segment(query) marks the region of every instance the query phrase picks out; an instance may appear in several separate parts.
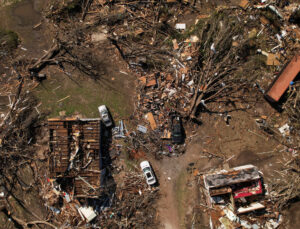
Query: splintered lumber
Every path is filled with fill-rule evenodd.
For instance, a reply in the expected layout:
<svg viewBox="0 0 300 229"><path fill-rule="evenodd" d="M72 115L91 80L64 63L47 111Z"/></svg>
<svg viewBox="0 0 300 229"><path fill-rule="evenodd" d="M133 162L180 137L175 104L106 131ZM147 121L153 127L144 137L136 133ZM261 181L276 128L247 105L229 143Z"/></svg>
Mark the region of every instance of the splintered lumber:
<svg viewBox="0 0 300 229"><path fill-rule="evenodd" d="M163 139L171 139L171 132L169 130L165 129L162 136L160 137Z"/></svg>
<svg viewBox="0 0 300 229"><path fill-rule="evenodd" d="M148 113L147 114L147 118L150 124L151 129L154 130L158 127L157 126L152 113L150 112Z"/></svg>
<svg viewBox="0 0 300 229"><path fill-rule="evenodd" d="M279 66L281 64L280 61L280 54L275 54L269 53L266 61L266 65L273 66Z"/></svg>
<svg viewBox="0 0 300 229"><path fill-rule="evenodd" d="M148 87L155 86L157 83L156 79L154 79L150 80L148 83L147 81L146 87Z"/></svg>
<svg viewBox="0 0 300 229"><path fill-rule="evenodd" d="M144 76L142 77L141 78L140 76L139 81L142 82L143 85L146 85L146 80L148 79Z"/></svg>
<svg viewBox="0 0 300 229"><path fill-rule="evenodd" d="M57 103L61 102L66 99L70 97L70 95L67 96L63 98L58 100Z"/></svg>
<svg viewBox="0 0 300 229"><path fill-rule="evenodd" d="M241 207L237 209L237 214L241 214L249 212L256 210L262 209L266 207L263 204L259 203L251 203L250 206L246 207Z"/></svg>
<svg viewBox="0 0 300 229"><path fill-rule="evenodd" d="M248 0L242 0L239 5L241 7L245 10L246 9L250 6L250 4Z"/></svg>

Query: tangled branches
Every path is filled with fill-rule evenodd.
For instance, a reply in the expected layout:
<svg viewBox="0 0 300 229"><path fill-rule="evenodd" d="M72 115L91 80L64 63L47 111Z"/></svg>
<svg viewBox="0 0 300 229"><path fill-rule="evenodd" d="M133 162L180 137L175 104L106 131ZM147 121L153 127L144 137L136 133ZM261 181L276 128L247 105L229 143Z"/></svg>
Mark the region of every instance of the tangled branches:
<svg viewBox="0 0 300 229"><path fill-rule="evenodd" d="M218 14L209 21L202 30L200 34L199 55L199 60L195 67L194 80L197 83L196 92L192 99L192 104L190 110L191 117L195 117L200 105L209 102L215 101L216 99L230 96L244 88L248 85L248 82L235 77L234 72L245 62L242 51L248 42L246 39L242 40L236 47L232 45L232 38L242 37L243 29L242 30L243 24L236 19L229 17L223 17L222 13Z"/></svg>
<svg viewBox="0 0 300 229"><path fill-rule="evenodd" d="M69 78L72 75L66 69L65 65L67 64L72 66L77 69L81 72L95 79L99 78L98 77L98 72L94 70L96 66L92 66L92 61L87 53L83 53L82 57L77 53L75 54L73 46L69 46L66 42L61 41L57 39L50 49L43 56L30 66L28 68L30 75L35 77L39 79L39 73L45 66L50 65L55 65L59 67Z"/></svg>
<svg viewBox="0 0 300 229"><path fill-rule="evenodd" d="M293 159L283 164L284 168L283 170L279 172L279 177L280 175L281 179L275 178L271 184L271 193L270 193L273 199L276 203L280 210L286 207L294 201L295 201L299 200L300 196L300 159L298 158L293 158Z"/></svg>
<svg viewBox="0 0 300 229"><path fill-rule="evenodd" d="M289 88L288 93L287 91L288 96L285 103L284 103L283 107L286 111L290 118L292 123L293 123L295 128L299 130L300 128L300 83L299 81L295 81L295 83Z"/></svg>
<svg viewBox="0 0 300 229"><path fill-rule="evenodd" d="M117 188L114 200L112 204L112 209L114 214L111 215L111 211L102 213L104 214L99 218L100 225L104 225L108 228L155 228L157 223L156 218L156 213L155 209L153 205L157 196L158 198L157 190L152 190L148 188L144 181L144 177L136 173L132 172L125 175L124 180L122 187Z"/></svg>
<svg viewBox="0 0 300 229"><path fill-rule="evenodd" d="M0 129L1 127L1 147L1 159L0 170L2 174L7 170L14 170L18 165L26 160L32 160L34 157L33 153L34 149L30 145L31 142L34 142L35 138L34 127L38 126L39 120L39 114L34 108L37 104L36 100L31 97L26 92L22 92L23 80L22 79L15 97L10 110L1 124Z"/></svg>

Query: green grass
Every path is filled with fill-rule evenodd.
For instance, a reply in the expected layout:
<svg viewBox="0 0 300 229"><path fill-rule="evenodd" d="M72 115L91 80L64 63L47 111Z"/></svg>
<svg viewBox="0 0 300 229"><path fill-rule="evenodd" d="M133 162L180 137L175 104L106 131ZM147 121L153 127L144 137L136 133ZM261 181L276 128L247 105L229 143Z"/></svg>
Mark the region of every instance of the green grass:
<svg viewBox="0 0 300 229"><path fill-rule="evenodd" d="M49 114L48 117L54 117L59 116L59 111L66 111L66 115L70 116L78 113L90 118L99 117L97 106L104 104L107 105L111 112L114 118L127 118L132 112L129 98L123 95L116 90L111 89L107 89L107 87L100 82L89 79L80 79L72 80L63 75L59 76L52 76L44 81L35 89L34 93L42 105L40 106L41 110ZM69 97L60 102L57 101L68 96Z"/></svg>
<svg viewBox="0 0 300 229"><path fill-rule="evenodd" d="M200 32L205 24L205 22L209 19L207 18L205 19L199 19L197 23L198 24L196 24L192 26L186 31L184 32L183 36L183 40L187 39L188 38L193 35L199 35Z"/></svg>
<svg viewBox="0 0 300 229"><path fill-rule="evenodd" d="M18 35L14 32L9 30L5 30L0 28L0 48L2 47L6 47L11 50L17 48L18 44L19 44L19 40Z"/></svg>

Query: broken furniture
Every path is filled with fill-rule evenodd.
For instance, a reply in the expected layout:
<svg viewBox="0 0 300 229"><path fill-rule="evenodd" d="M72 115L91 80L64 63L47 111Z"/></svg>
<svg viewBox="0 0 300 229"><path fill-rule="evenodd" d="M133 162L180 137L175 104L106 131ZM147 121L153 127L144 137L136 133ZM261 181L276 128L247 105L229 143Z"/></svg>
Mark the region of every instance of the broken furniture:
<svg viewBox="0 0 300 229"><path fill-rule="evenodd" d="M78 211L83 220L86 220L87 223L91 222L95 217L96 219L97 214L95 212L92 207L82 207L78 208Z"/></svg>

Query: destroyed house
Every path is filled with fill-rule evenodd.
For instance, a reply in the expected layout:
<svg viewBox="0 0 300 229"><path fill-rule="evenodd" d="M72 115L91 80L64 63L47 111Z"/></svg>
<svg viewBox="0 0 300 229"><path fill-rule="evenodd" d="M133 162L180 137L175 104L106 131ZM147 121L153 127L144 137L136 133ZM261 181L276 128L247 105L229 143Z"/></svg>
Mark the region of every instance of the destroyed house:
<svg viewBox="0 0 300 229"><path fill-rule="evenodd" d="M270 86L265 95L266 99L270 101L271 102L278 102L289 86L292 81L297 77L297 74L299 77L300 67L300 52L299 54L294 56L290 62L286 65Z"/></svg>
<svg viewBox="0 0 300 229"><path fill-rule="evenodd" d="M253 183L261 187L261 178L256 166L251 165L247 165L245 166L237 167L230 170L213 174L205 175L204 178L204 183L211 196L215 196L220 194L229 193L233 192L235 198L244 197L253 193L247 193L244 189L238 188L244 185L242 184L248 185L253 188ZM258 194L262 193L262 189L258 188L260 189L254 194ZM244 190L244 194L243 191Z"/></svg>
<svg viewBox="0 0 300 229"><path fill-rule="evenodd" d="M97 197L97 191L100 186L100 179L102 167L101 154L101 123L100 119L80 119L68 118L66 119L48 119L49 137L50 137L49 142L50 154L49 161L50 177L57 180L58 184L61 179L61 185L65 187L68 191L73 193L75 197Z"/></svg>
<svg viewBox="0 0 300 229"><path fill-rule="evenodd" d="M255 211L265 211L265 204L267 203L265 196L261 174L256 166L250 165L244 165L227 170L223 170L203 175L202 179L204 188L202 189L205 195L206 205L210 208L207 212L208 216L210 219L210 228L252 228L251 222L256 221L262 224L260 214L250 214L250 218L247 217L247 213Z"/></svg>
<svg viewBox="0 0 300 229"><path fill-rule="evenodd" d="M208 174L203 176L204 185L207 191L209 196L208 201L211 206L216 203L220 202L220 200L226 199L226 194L231 203L233 207L237 206L235 202L239 199L243 198L242 202L246 203L244 197L251 197L256 195L263 194L262 178L256 166L250 165L246 165L244 166L236 167L232 169L228 170L223 170L219 172ZM235 209L239 213L245 213L240 209Z"/></svg>

